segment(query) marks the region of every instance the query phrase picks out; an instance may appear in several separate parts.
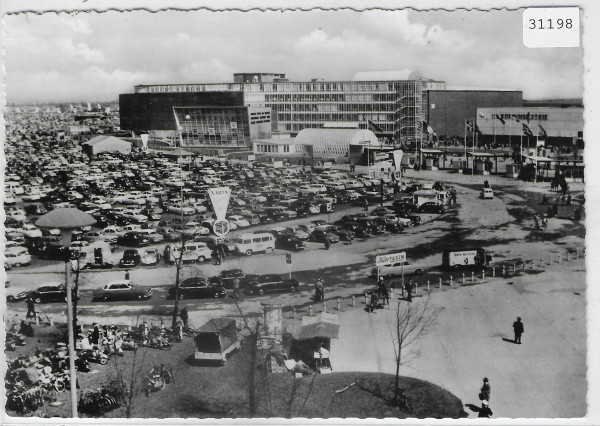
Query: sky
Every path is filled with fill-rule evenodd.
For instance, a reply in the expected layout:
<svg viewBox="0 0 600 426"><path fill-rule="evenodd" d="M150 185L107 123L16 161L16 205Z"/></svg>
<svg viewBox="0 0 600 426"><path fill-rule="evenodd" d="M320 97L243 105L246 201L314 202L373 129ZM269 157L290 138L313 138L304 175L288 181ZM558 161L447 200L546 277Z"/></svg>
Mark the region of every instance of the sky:
<svg viewBox="0 0 600 426"><path fill-rule="evenodd" d="M351 80L355 73L362 71L418 70L426 78L445 81L449 87L521 90L525 99L578 98L583 97L583 49L576 48L530 49L522 44L522 11L400 11L220 12L201 11L187 12L173 11L154 13L144 11L66 14L47 13L10 15L5 18L5 35L6 94L8 103L79 102L117 101L119 93L132 93L135 84L231 82L235 72L266 72L285 73L290 80L303 81L315 78L330 80Z"/></svg>

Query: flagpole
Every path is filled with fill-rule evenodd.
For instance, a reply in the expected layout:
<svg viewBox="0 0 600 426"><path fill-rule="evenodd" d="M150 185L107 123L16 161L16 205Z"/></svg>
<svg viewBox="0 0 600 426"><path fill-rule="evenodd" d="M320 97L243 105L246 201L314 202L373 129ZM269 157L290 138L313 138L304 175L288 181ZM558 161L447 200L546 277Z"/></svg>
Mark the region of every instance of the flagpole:
<svg viewBox="0 0 600 426"><path fill-rule="evenodd" d="M494 136L493 141L494 139L494 147L496 144L496 122L497 120L495 119L493 120L494 124L494 129L493 127Z"/></svg>
<svg viewBox="0 0 600 426"><path fill-rule="evenodd" d="M465 156L465 167L469 166L468 165L467 154L467 121L469 120L465 120L464 127L464 138Z"/></svg>
<svg viewBox="0 0 600 426"><path fill-rule="evenodd" d="M509 120L509 144L512 151L512 116L508 118Z"/></svg>
<svg viewBox="0 0 600 426"><path fill-rule="evenodd" d="M475 163L474 164L475 156L475 148L476 128L476 117L474 117L473 122L473 139L472 158L472 169L471 167L472 172L472 176L474 175L474 171Z"/></svg>

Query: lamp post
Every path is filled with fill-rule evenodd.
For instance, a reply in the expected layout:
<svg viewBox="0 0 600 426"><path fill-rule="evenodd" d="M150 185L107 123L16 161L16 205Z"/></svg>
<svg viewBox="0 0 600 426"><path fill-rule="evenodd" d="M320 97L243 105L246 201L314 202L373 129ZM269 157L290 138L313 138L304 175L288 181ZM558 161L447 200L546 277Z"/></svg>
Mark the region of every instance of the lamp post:
<svg viewBox="0 0 600 426"><path fill-rule="evenodd" d="M66 208L62 209L56 209L40 217L35 224L41 228L58 228L61 234L62 244L65 249L65 280L67 296L68 345L69 357L70 381L71 403L72 418L78 417L77 410L77 396L76 381L75 358L74 335L75 326L74 322L75 314L73 310L72 289L70 276L69 253L68 248L71 242L72 233L73 229L78 229L95 223L95 219L88 214L74 208Z"/></svg>

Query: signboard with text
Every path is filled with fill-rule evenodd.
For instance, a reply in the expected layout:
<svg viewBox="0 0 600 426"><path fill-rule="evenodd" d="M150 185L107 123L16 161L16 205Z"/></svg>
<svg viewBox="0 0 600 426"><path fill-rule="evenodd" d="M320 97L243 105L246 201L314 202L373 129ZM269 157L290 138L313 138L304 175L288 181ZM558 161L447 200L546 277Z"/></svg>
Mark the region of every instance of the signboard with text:
<svg viewBox="0 0 600 426"><path fill-rule="evenodd" d="M396 253L389 254L376 256L376 266L381 266L396 263L402 262L406 262L406 252L400 252Z"/></svg>
<svg viewBox="0 0 600 426"><path fill-rule="evenodd" d="M231 194L231 189L228 187L218 187L216 188L209 188L208 192L213 208L216 218L219 221L225 220L227 210Z"/></svg>

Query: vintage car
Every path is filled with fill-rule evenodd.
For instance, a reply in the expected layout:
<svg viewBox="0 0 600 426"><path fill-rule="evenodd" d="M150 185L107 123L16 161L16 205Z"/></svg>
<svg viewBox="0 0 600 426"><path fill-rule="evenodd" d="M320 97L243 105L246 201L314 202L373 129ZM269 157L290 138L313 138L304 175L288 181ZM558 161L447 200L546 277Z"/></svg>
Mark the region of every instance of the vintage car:
<svg viewBox="0 0 600 426"><path fill-rule="evenodd" d="M168 298L172 299L177 294L178 299L209 298L223 298L226 296L227 292L224 286L220 284L211 283L203 278L197 277L192 277L184 280L180 283L178 291L176 287L174 286L169 289Z"/></svg>
<svg viewBox="0 0 600 426"><path fill-rule="evenodd" d="M117 281L112 281L107 284L100 290L95 293L94 298L103 301L126 300L145 300L151 298L152 294L152 288L135 288L132 284L130 280L115 280Z"/></svg>
<svg viewBox="0 0 600 426"><path fill-rule="evenodd" d="M274 274L266 274L264 275L258 275L252 280L248 282L247 292L254 295L255 294L262 295L268 292L294 292L298 290L299 286L299 282L294 279L283 279L280 275Z"/></svg>
<svg viewBox="0 0 600 426"><path fill-rule="evenodd" d="M149 248L142 251L140 257L140 261L143 266L157 265L161 261L162 256L159 250L155 248Z"/></svg>

